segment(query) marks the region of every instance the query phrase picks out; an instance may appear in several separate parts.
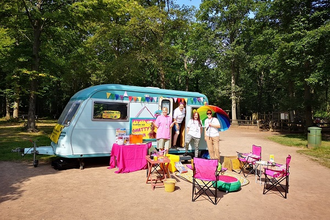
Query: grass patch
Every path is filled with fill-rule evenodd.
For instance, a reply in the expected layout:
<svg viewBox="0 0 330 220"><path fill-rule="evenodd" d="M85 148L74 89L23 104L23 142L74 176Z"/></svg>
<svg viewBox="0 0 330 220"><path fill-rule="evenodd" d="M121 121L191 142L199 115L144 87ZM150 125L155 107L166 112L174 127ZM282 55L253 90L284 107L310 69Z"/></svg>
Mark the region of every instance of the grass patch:
<svg viewBox="0 0 330 220"><path fill-rule="evenodd" d="M330 168L330 141L324 140L322 140L321 145L320 147L311 148L307 148L308 141L307 140L307 135L297 134L288 134L284 135L277 135L269 137L270 140L283 145L288 146L290 146L299 147L303 149L296 151L300 153L307 155L322 165L327 167Z"/></svg>
<svg viewBox="0 0 330 220"><path fill-rule="evenodd" d="M13 152L11 151L18 148L22 149L31 147L34 145L29 140L36 141L38 146L50 146L50 141L49 137L56 123L56 120L40 120L36 121L36 125L39 132L27 132L24 127L25 121L7 121L4 119L0 119L0 161L33 161L33 155L26 155L22 158L22 152ZM43 155L38 155L37 158L40 162L49 162L53 156Z"/></svg>
<svg viewBox="0 0 330 220"><path fill-rule="evenodd" d="M307 139L305 135L299 134L295 134L291 135L276 135L269 137L269 139L277 143L287 146L302 147L306 147L307 145Z"/></svg>

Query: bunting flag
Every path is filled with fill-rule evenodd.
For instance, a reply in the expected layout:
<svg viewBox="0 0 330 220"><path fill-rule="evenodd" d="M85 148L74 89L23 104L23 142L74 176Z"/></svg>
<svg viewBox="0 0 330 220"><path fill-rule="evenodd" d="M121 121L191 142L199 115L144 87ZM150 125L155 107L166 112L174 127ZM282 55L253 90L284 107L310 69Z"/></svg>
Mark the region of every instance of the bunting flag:
<svg viewBox="0 0 330 220"><path fill-rule="evenodd" d="M157 102L158 97L151 97L148 95L143 96L145 97L138 97L128 96L127 91L125 91L123 95L108 93L110 92L106 92L106 95L107 99L114 99L118 100L120 97L120 100L124 100L125 97L128 97L130 102L133 101L131 100L137 101L137 99L141 102L147 101L148 102ZM207 105L207 102L204 102L204 98L202 97L186 98L168 97L166 97L174 100L174 103L178 103L185 102L187 105L189 100L190 103L195 103L199 102L200 103L204 103L204 105ZM158 98L163 99L163 95Z"/></svg>

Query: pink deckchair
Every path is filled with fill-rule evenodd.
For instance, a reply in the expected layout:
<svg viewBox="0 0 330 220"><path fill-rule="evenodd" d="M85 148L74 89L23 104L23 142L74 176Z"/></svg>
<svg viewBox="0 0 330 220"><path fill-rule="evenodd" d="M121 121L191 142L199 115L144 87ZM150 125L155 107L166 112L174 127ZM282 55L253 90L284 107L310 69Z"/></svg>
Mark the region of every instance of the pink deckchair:
<svg viewBox="0 0 330 220"><path fill-rule="evenodd" d="M217 171L218 164L218 160L197 158L194 158L193 175L192 199L192 201L194 201L202 195L206 195L209 200L215 205L217 204L217 192L218 190L217 183L219 179L219 171ZM210 197L214 195L214 200Z"/></svg>
<svg viewBox="0 0 330 220"><path fill-rule="evenodd" d="M261 159L261 153L262 147L260 146L252 145L252 152L248 153L241 153L237 152L238 154L238 158L241 164L241 169L239 173L243 172L244 177L245 177L249 174L253 173L255 170L256 161L260 161ZM249 170L248 174L245 174L245 170Z"/></svg>
<svg viewBox="0 0 330 220"><path fill-rule="evenodd" d="M289 187L290 164L291 160L291 156L289 154L286 159L286 164L284 165L276 163L275 164L274 166L269 166L264 168L265 181L264 185L263 194L265 194L271 190L277 190L286 200L287 196ZM282 184L283 181L285 181L285 184Z"/></svg>

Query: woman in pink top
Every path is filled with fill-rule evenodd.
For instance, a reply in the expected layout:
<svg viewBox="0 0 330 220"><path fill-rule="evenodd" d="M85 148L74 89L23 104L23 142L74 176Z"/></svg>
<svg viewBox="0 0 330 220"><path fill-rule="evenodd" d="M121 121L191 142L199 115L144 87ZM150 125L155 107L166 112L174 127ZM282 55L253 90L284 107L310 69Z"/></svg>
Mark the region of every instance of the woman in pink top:
<svg viewBox="0 0 330 220"><path fill-rule="evenodd" d="M174 123L172 123L172 119L171 117L167 115L168 111L168 110L165 106L162 110L162 115L158 116L155 122L154 121L154 125L157 129L156 140L157 138L157 148L158 150L162 150L165 148L167 155L170 145L170 133L172 126L173 128Z"/></svg>

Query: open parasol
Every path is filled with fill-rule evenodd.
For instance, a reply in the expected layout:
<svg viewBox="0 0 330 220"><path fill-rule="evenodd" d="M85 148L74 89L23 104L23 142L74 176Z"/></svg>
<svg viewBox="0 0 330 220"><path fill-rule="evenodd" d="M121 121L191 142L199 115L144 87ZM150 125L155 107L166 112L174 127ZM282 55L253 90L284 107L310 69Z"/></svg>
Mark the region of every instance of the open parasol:
<svg viewBox="0 0 330 220"><path fill-rule="evenodd" d="M207 111L210 110L212 111L213 115L217 117L219 121L221 126L219 130L220 131L225 131L229 129L230 125L230 119L226 112L219 107L211 105L205 105L198 108L197 111L199 114L202 121L203 125L205 125L204 123L207 118Z"/></svg>

